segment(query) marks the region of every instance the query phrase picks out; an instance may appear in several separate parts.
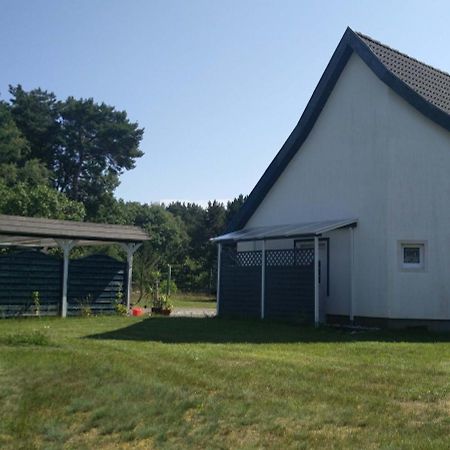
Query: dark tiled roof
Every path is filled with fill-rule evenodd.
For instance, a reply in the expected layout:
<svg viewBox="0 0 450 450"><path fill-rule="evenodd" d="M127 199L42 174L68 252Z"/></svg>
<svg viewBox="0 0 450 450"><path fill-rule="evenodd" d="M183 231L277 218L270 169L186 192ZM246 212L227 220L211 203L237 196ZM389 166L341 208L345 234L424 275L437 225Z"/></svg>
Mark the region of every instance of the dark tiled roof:
<svg viewBox="0 0 450 450"><path fill-rule="evenodd" d="M356 33L386 67L390 71L426 100L449 115L450 113L450 74L434 68L377 41L361 33Z"/></svg>

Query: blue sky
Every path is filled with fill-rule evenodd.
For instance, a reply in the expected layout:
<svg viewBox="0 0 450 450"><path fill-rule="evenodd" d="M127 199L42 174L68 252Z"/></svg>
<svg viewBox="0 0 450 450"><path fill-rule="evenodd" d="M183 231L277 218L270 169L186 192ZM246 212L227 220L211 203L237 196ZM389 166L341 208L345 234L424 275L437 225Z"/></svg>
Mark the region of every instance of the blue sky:
<svg viewBox="0 0 450 450"><path fill-rule="evenodd" d="M91 97L123 109L146 130L141 148L146 155L137 162L137 168L123 175L117 196L125 199L147 202L175 199L202 202L211 199L229 200L241 193L248 194L296 124L347 25L445 71L450 71L449 45L450 41L450 1L288 1L212 0L208 1L94 0L0 0L0 96L8 99L7 85L21 83L26 90L39 87L52 91L61 99L68 96Z"/></svg>

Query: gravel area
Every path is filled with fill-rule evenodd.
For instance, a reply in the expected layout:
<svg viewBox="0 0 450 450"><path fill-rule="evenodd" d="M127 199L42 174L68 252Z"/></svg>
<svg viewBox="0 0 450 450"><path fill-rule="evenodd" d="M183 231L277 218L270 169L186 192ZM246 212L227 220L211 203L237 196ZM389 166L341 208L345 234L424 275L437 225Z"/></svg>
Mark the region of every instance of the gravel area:
<svg viewBox="0 0 450 450"><path fill-rule="evenodd" d="M216 316L216 311L215 309L207 308L174 308L174 309L171 314L171 317L212 317Z"/></svg>

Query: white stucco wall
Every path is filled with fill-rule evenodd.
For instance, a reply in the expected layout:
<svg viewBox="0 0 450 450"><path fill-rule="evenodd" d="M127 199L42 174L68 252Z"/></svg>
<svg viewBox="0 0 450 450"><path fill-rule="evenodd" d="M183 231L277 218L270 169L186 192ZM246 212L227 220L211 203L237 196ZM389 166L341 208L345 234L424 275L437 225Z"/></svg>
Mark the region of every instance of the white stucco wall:
<svg viewBox="0 0 450 450"><path fill-rule="evenodd" d="M355 231L355 292L354 315L374 317L449 319L450 277L450 209L447 204L450 192L450 133L430 121L408 104L377 78L358 56L352 55L308 138L251 218L245 227L358 217L359 223ZM349 277L344 268L348 253L344 254L348 234L336 232L331 234L331 256L330 260L331 294L327 312L331 314L349 314ZM398 251L398 240L427 240L427 271L423 273L406 273L399 270Z"/></svg>

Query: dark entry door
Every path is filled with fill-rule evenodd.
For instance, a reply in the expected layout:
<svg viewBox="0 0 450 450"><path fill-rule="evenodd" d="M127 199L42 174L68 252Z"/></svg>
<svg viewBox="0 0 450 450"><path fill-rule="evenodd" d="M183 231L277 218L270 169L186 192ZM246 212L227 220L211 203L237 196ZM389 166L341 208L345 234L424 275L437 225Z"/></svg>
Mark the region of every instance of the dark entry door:
<svg viewBox="0 0 450 450"><path fill-rule="evenodd" d="M320 239L319 242L319 314L321 322L325 322L326 318L327 300L329 293L329 277L328 244L328 239ZM314 241L309 239L307 240L295 240L295 248L306 249L314 249Z"/></svg>

